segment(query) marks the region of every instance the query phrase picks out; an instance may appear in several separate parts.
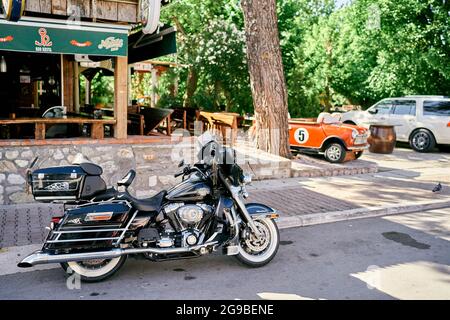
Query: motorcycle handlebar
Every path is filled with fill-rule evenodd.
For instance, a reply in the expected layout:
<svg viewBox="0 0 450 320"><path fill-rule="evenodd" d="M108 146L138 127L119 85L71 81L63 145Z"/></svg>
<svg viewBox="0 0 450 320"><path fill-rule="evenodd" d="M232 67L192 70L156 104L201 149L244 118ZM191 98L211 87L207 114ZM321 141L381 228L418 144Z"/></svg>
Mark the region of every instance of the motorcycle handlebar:
<svg viewBox="0 0 450 320"><path fill-rule="evenodd" d="M176 178L184 174L184 170L183 170L181 171L180 171L174 174L175 179Z"/></svg>
<svg viewBox="0 0 450 320"><path fill-rule="evenodd" d="M180 176L182 175L186 175L192 172L192 170L190 166L189 165L185 167L180 171L178 172L174 175L175 178Z"/></svg>
<svg viewBox="0 0 450 320"><path fill-rule="evenodd" d="M207 177L204 172L202 172L199 168L195 167L192 167L188 165L180 171L174 174L175 179L176 178L182 175L187 175L194 172L198 172L205 178Z"/></svg>

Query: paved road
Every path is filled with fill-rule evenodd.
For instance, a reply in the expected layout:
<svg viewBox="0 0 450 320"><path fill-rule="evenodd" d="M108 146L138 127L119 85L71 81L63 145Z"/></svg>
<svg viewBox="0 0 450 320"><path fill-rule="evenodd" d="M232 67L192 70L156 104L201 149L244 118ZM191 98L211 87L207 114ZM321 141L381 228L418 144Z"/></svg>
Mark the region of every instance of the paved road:
<svg viewBox="0 0 450 320"><path fill-rule="evenodd" d="M217 255L191 260L156 263L140 260L129 259L122 270L112 279L96 284L82 284L80 289L68 290L66 280L61 268L13 273L0 266L0 299L194 299L266 299L287 298L338 299L373 299L450 298L450 209L420 213L358 220L291 229L281 231L282 244L275 260L268 266L258 269L250 269L240 266L233 258ZM5 263L1 256L12 252L0 253L0 263ZM11 258L16 261L20 257Z"/></svg>

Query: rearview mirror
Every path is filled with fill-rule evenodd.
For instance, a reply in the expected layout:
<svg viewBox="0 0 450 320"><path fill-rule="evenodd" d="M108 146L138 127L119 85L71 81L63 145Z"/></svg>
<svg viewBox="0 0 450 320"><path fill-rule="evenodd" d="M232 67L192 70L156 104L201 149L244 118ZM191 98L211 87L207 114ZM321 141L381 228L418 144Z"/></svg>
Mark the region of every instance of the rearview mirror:
<svg viewBox="0 0 450 320"><path fill-rule="evenodd" d="M180 161L178 165L178 167L180 167L184 166L185 162L184 163L184 159Z"/></svg>
<svg viewBox="0 0 450 320"><path fill-rule="evenodd" d="M32 169L36 163L38 159L38 157L35 157L29 166L28 169Z"/></svg>
<svg viewBox="0 0 450 320"><path fill-rule="evenodd" d="M371 109L373 110L368 110L369 113L373 115L378 113L378 109Z"/></svg>

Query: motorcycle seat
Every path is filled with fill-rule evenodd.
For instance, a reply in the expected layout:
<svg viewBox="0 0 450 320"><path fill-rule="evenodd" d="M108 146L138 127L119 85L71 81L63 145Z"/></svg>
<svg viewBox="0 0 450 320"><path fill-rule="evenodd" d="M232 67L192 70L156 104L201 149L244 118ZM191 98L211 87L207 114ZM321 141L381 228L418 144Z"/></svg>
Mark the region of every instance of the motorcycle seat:
<svg viewBox="0 0 450 320"><path fill-rule="evenodd" d="M127 197L130 202L131 205L136 209L143 212L159 212L162 203L167 191L166 192L165 190L160 192L152 197L147 199L139 199L135 198L127 193Z"/></svg>

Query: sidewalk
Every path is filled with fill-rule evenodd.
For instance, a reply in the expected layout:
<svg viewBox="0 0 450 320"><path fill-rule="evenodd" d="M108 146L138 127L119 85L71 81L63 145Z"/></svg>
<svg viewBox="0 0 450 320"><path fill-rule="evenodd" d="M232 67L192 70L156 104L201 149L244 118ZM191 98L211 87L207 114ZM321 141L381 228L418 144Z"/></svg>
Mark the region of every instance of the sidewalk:
<svg viewBox="0 0 450 320"><path fill-rule="evenodd" d="M279 224L281 228L300 226L358 218L450 207L450 154L420 154L408 149L396 149L394 154L388 155L368 154L363 157L365 161L376 162L379 167L379 172L360 175L311 178L296 178L280 180L262 181L256 181L249 187L250 201L255 202L261 202L279 210L281 218ZM439 181L443 189L439 192L431 192Z"/></svg>
<svg viewBox="0 0 450 320"><path fill-rule="evenodd" d="M278 210L280 214L279 224L280 228L295 227L351 219L450 207L450 154L434 154L420 155L410 150L400 149L392 155L378 155L368 154L365 160L377 162L381 172L348 176L317 177L311 178L304 177L284 179L255 181L248 188L250 195L248 202L261 202ZM51 216L62 213L62 205L42 204L37 203L9 206L0 206L0 248L42 243ZM439 181L443 187L441 191L435 193L431 191Z"/></svg>

